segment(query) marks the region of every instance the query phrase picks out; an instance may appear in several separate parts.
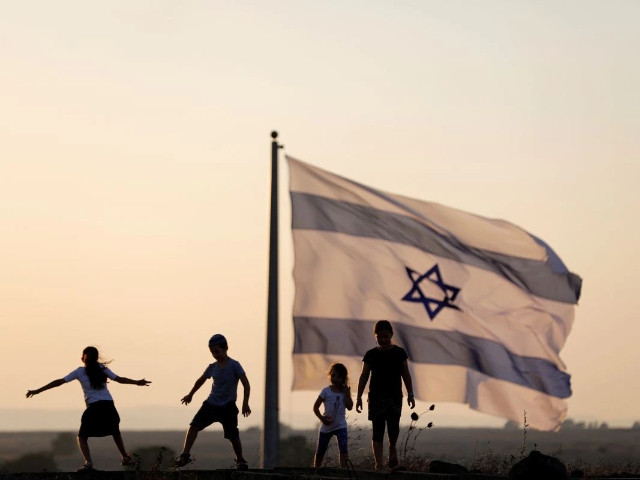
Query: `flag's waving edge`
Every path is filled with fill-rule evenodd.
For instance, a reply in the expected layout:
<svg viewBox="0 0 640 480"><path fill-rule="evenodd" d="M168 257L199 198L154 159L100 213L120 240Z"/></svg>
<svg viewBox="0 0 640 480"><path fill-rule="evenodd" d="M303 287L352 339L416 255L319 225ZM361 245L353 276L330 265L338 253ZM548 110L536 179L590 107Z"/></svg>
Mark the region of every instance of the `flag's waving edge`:
<svg viewBox="0 0 640 480"><path fill-rule="evenodd" d="M520 422L525 409L530 427L549 431L559 428L566 414L565 398L571 396L570 379L559 356L573 323L574 307L580 295L581 279L570 272L546 243L509 222L481 217L440 205L382 192L288 157L295 261L294 342L294 389L320 389L325 383L327 366L338 360L346 365L352 378L358 378L363 355L373 344L372 326L378 319L388 319L394 324L394 341L405 348L409 355L416 397L421 400L464 403L476 410Z"/></svg>

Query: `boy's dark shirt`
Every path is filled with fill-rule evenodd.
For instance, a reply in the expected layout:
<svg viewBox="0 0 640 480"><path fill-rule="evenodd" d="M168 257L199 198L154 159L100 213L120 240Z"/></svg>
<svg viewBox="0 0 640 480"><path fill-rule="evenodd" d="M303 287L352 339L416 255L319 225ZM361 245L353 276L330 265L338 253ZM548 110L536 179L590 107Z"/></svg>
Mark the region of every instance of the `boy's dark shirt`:
<svg viewBox="0 0 640 480"><path fill-rule="evenodd" d="M366 352L362 362L368 364L371 370L371 375L369 389L369 398L377 399L386 398L402 398L402 366L404 361L408 359L408 355L404 349L396 345L392 345L390 349L386 350L382 350L378 348L374 348Z"/></svg>

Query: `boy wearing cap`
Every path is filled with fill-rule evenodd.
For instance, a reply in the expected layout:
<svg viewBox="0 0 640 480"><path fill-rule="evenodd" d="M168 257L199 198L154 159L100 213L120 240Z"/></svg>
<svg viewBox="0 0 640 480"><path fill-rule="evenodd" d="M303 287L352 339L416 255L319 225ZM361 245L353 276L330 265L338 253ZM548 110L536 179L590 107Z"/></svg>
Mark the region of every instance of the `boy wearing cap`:
<svg viewBox="0 0 640 480"><path fill-rule="evenodd" d="M225 337L220 334L214 334L209 341L209 350L216 361L208 366L203 373L196 381L190 392L180 401L187 406L192 400L193 394L210 378L214 379L210 395L203 403L191 422L185 437L183 451L175 461L175 467L182 467L190 463L190 451L200 431L215 422L221 422L225 436L231 443L234 452L237 468L245 471L248 467L242 453L242 447L239 435L238 424L238 415L239 411L236 404L238 380L242 385L244 390L242 409L242 415L246 417L251 413L249 405L250 386L246 375L240 363L227 355L228 345Z"/></svg>

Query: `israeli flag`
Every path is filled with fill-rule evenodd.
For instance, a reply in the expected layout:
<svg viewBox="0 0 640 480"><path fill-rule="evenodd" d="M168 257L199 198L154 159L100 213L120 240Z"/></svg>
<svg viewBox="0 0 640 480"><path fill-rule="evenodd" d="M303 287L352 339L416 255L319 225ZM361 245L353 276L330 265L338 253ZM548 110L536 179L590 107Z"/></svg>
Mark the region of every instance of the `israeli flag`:
<svg viewBox="0 0 640 480"><path fill-rule="evenodd" d="M395 342L407 351L416 396L419 400L463 403L475 410L520 422L526 409L529 427L542 430L558 430L567 414L565 399L571 395L570 377L559 355L571 330L582 279L569 271L548 244L509 222L479 216L433 203L385 193L289 157L293 239L295 252L294 351L294 390L318 390L325 386L327 366L336 361L346 364L352 378L358 378L364 354L373 341L373 324L382 318L393 322Z"/></svg>

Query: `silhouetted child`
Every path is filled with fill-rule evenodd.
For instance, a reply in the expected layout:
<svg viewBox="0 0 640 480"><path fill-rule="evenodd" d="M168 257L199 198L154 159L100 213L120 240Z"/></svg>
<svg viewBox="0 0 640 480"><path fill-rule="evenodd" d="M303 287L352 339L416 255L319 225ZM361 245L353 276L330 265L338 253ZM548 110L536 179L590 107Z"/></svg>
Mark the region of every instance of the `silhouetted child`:
<svg viewBox="0 0 640 480"><path fill-rule="evenodd" d="M210 395L203 403L191 422L185 437L183 450L175 462L175 467L182 467L191 462L190 451L200 431L215 422L221 422L225 438L229 440L234 451L237 468L241 470L247 470L247 461L243 457L238 427L238 409L236 404L238 380L243 385L244 393L242 408L242 415L246 417L251 413L249 406L250 385L245 372L239 362L227 356L228 344L224 336L220 334L214 334L209 341L209 349L216 362L210 364L196 381L190 392L180 401L187 406L192 400L193 394L210 378L214 379Z"/></svg>
<svg viewBox="0 0 640 480"><path fill-rule="evenodd" d="M133 460L126 450L123 441L119 428L120 418L114 404L113 399L107 387L107 378L119 383L145 386L152 383L144 379L134 380L119 376L106 367L107 362L100 362L99 352L95 347L89 346L83 350L81 359L84 365L76 369L64 377L53 381L37 390L28 390L26 397L29 398L42 392L62 385L73 380L78 380L82 387L87 407L82 416L80 429L78 435L78 445L85 462L79 470L93 470L93 464L88 443L88 437L95 437L112 436L117 448L121 455L121 462L122 466L133 465Z"/></svg>
<svg viewBox="0 0 640 480"><path fill-rule="evenodd" d="M408 366L408 355L404 349L392 343L393 329L388 320L377 321L374 327L374 333L378 346L366 352L363 361L363 366L358 385L356 404L356 411L360 412L362 408L362 394L371 374L371 379L368 397L368 418L372 423L372 448L374 456L376 470L382 469L383 441L386 425L389 444L389 454L388 465L392 470L398 466L398 461L396 445L399 434L399 423L402 407L402 380L408 392L407 402L412 410L415 406L412 381Z"/></svg>
<svg viewBox="0 0 640 480"><path fill-rule="evenodd" d="M346 468L348 457L348 436L345 410L351 410L353 406L350 388L348 384L348 371L342 363L334 363L329 369L328 374L331 384L322 390L314 404L313 411L321 422L314 462L316 468L321 467L331 437L335 435L337 440L339 452L339 460L341 468ZM324 403L324 414L320 414L320 407Z"/></svg>

